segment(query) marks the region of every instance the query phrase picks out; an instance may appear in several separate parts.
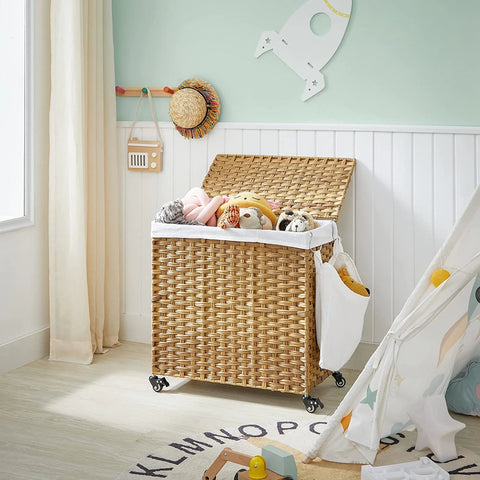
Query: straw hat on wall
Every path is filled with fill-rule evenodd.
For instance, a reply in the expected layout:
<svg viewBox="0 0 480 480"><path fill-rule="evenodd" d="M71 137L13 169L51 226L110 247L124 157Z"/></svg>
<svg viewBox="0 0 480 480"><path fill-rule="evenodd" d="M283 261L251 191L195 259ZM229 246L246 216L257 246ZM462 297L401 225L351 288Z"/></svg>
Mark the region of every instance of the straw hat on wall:
<svg viewBox="0 0 480 480"><path fill-rule="evenodd" d="M178 132L186 138L200 138L207 134L215 125L218 120L220 112L220 105L219 98L214 88L208 83L202 80L196 79L188 79L180 84L177 91L172 95L169 106L169 114Z"/></svg>

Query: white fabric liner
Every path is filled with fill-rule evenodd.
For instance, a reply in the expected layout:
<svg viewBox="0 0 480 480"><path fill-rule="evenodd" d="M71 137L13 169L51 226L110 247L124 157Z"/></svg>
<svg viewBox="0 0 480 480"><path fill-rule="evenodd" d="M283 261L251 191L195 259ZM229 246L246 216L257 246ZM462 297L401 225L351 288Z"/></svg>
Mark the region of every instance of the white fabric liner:
<svg viewBox="0 0 480 480"><path fill-rule="evenodd" d="M311 249L332 241L338 238L338 232L336 223L331 220L318 220L320 226L313 230L305 232L289 232L269 230L230 228L224 229L208 226L176 224L168 224L152 221L151 228L151 234L152 238L190 238L233 241L239 242L260 243L278 245L302 249Z"/></svg>

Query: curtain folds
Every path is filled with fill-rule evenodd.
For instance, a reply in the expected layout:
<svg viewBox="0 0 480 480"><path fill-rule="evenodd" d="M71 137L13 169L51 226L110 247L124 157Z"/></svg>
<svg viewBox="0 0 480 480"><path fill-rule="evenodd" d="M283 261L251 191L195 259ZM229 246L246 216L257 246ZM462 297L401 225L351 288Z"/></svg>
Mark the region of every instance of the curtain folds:
<svg viewBox="0 0 480 480"><path fill-rule="evenodd" d="M119 181L119 169L116 163L116 122L113 41L111 0L51 0L51 79L49 193L49 273L50 295L50 359L90 364L94 354L118 343L120 308L119 262L119 214L120 208Z"/></svg>

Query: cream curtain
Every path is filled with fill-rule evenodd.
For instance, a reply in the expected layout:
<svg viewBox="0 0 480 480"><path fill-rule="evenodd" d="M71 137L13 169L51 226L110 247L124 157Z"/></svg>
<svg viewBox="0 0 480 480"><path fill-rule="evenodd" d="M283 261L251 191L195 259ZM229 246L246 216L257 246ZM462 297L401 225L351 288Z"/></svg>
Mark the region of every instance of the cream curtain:
<svg viewBox="0 0 480 480"><path fill-rule="evenodd" d="M50 359L90 364L94 354L118 343L119 317L119 172L116 155L114 68L111 0L51 0L51 76L49 198L49 246L50 320L51 326Z"/></svg>

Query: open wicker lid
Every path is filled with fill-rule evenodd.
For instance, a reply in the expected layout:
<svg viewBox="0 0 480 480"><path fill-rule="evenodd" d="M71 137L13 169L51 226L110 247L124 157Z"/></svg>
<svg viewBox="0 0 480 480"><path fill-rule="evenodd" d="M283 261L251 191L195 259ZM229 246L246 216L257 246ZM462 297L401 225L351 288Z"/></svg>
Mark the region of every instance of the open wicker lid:
<svg viewBox="0 0 480 480"><path fill-rule="evenodd" d="M336 158L273 156L217 155L204 180L202 187L210 196L221 195L231 195L244 191L252 191L261 195L270 200L277 200L280 204L280 209L274 213L290 208L309 212L316 218L322 218L336 220L347 190L355 164L355 159L349 158Z"/></svg>

